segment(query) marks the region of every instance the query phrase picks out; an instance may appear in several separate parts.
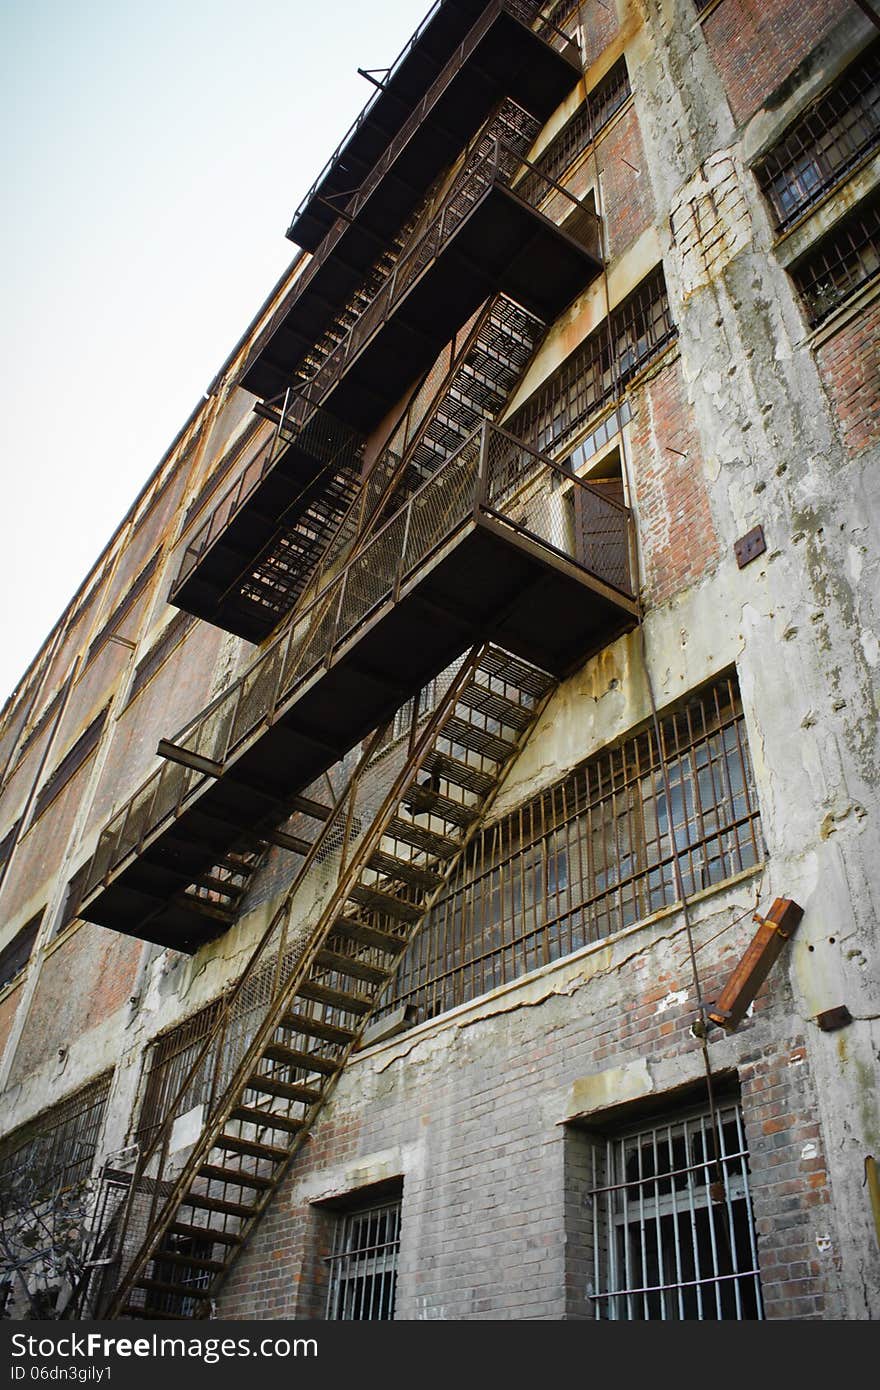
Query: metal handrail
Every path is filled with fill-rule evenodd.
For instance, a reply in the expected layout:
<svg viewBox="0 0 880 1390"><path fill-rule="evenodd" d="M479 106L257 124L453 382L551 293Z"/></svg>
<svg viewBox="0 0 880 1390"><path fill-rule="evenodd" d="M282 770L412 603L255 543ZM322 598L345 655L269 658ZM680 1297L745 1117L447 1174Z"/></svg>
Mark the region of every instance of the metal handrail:
<svg viewBox="0 0 880 1390"><path fill-rule="evenodd" d="M448 60L423 99L410 115L364 183L355 193L355 198L363 195L358 211L366 197L367 182L371 181L371 191L401 148L450 79L452 69L456 69L473 50L498 13L506 11L530 26L538 18L542 7L527 0L495 0L485 10ZM367 118L382 93L378 89L371 96L324 166L307 193L299 203L291 221L291 226L301 217L351 139ZM390 80L442 5L443 0L437 0L389 70L386 81ZM567 44L572 44L572 38L545 16L536 32L543 38L551 32ZM348 203L343 210L347 216L357 215ZM384 166L377 179L376 174L380 166Z"/></svg>
<svg viewBox="0 0 880 1390"><path fill-rule="evenodd" d="M381 606L393 600L404 584L460 531L483 512L552 553L557 554L631 597L613 578L600 574L510 513L524 485L534 483L544 469L590 495L597 514L620 518L615 524L623 534L629 535L629 510L496 425L484 422L347 561L303 610L294 612L274 641L243 674L177 733L172 743L201 761L192 767L169 761L152 774L108 823L99 839L83 898L131 856L206 783L222 773L226 764L260 727L278 718L283 709L290 706L319 669L327 669L340 650ZM423 535L411 520L424 507L428 515L433 494L437 522ZM263 683L267 689L248 713L247 702ZM394 542L393 527L408 536L406 550ZM504 468L496 478L496 458L490 450L490 441Z"/></svg>

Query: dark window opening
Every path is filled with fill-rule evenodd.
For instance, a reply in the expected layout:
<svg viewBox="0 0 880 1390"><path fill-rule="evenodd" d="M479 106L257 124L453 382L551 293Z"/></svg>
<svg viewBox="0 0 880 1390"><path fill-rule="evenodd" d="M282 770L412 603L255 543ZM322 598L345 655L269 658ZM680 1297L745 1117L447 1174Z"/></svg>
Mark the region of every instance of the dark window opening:
<svg viewBox="0 0 880 1390"><path fill-rule="evenodd" d="M145 590L160 560L162 550L157 550L138 575L123 597L113 610L91 643L86 656L86 665L91 662L108 640Z"/></svg>
<svg viewBox="0 0 880 1390"><path fill-rule="evenodd" d="M777 229L782 230L844 178L849 170L880 144L880 45L879 41L870 46L845 72L835 85L807 107L789 128L782 139L755 167L758 180L775 213Z"/></svg>
<svg viewBox="0 0 880 1390"><path fill-rule="evenodd" d="M24 972L28 964L45 909L43 907L15 936L0 954L0 989L9 984Z"/></svg>
<svg viewBox="0 0 880 1390"><path fill-rule="evenodd" d="M804 301L810 326L817 326L851 295L876 278L880 269L880 197L861 204L833 228L797 263L792 272L795 283Z"/></svg>
<svg viewBox="0 0 880 1390"><path fill-rule="evenodd" d="M558 182L572 163L591 143L626 101L631 91L625 57L621 57L588 95L585 100L536 161L536 167L544 175ZM536 192L541 186L538 180L532 179ZM527 175L525 184L530 183Z"/></svg>
<svg viewBox="0 0 880 1390"><path fill-rule="evenodd" d="M43 784L35 800L33 820L38 819L90 757L97 747L110 707L105 707L80 736Z"/></svg>
<svg viewBox="0 0 880 1390"><path fill-rule="evenodd" d="M594 1280L590 1298L597 1318L616 1320L755 1320L763 1317L756 1239L749 1187L749 1155L740 1105L727 1100L716 1106L715 1126L708 1108L674 1112L592 1143L592 1186L588 1196L592 1211Z"/></svg>
<svg viewBox="0 0 880 1390"><path fill-rule="evenodd" d="M99 1138L112 1075L108 1074L58 1104L5 1139L0 1147L0 1204L45 1197L72 1187L90 1176Z"/></svg>

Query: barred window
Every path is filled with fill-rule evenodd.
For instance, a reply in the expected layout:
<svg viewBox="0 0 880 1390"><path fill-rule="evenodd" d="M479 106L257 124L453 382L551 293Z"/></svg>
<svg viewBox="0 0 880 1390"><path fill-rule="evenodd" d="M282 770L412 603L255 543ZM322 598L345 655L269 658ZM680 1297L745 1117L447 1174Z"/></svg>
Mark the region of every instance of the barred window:
<svg viewBox="0 0 880 1390"><path fill-rule="evenodd" d="M662 265L658 265L614 311L608 321L601 323L504 425L511 433L542 452L558 452L603 407L620 394L627 381L673 338L676 330L671 318Z"/></svg>
<svg viewBox="0 0 880 1390"><path fill-rule="evenodd" d="M817 326L853 293L877 278L880 267L880 199L860 204L834 227L797 263L792 272L795 283L803 299L811 326Z"/></svg>
<svg viewBox="0 0 880 1390"><path fill-rule="evenodd" d="M135 1137L144 1148L149 1144L158 1128L170 1113L171 1107L207 1036L212 1031L222 1002L215 1000L157 1039L150 1049L144 1096ZM175 1110L179 1114L206 1101L211 1072L210 1068L200 1067L190 1083L188 1096L184 1096Z"/></svg>
<svg viewBox="0 0 880 1390"><path fill-rule="evenodd" d="M13 1202L22 1195L28 1200L48 1196L72 1187L90 1175L100 1135L111 1078L108 1073L13 1133L0 1145L0 1203Z"/></svg>
<svg viewBox="0 0 880 1390"><path fill-rule="evenodd" d="M390 1320L394 1318L400 1234L401 1198L365 1206L340 1215L334 1234L333 1254L328 1258L329 1278L327 1320Z"/></svg>
<svg viewBox="0 0 880 1390"><path fill-rule="evenodd" d="M739 1102L728 1100L716 1106L715 1128L708 1108L673 1111L649 1125L642 1124L592 1143L592 1186L588 1196L592 1219L593 1251L593 1284L590 1296L596 1318L616 1320L750 1320L763 1318L755 1229L749 1187L749 1155Z"/></svg>
<svg viewBox="0 0 880 1390"><path fill-rule="evenodd" d="M43 908L15 935L11 941L0 953L0 989L11 983L25 970L28 964L45 909Z"/></svg>
<svg viewBox="0 0 880 1390"><path fill-rule="evenodd" d="M35 800L33 820L38 819L96 750L110 708L106 706L87 727L43 784Z"/></svg>
<svg viewBox="0 0 880 1390"><path fill-rule="evenodd" d="M844 178L849 170L880 144L880 45L880 40L871 45L845 72L835 85L804 110L781 139L755 167L758 180L775 213L777 226L781 230Z"/></svg>
<svg viewBox="0 0 880 1390"><path fill-rule="evenodd" d="M676 853L686 894L706 889L760 862L763 855L758 809L740 699L734 676L717 682L660 719L660 733L672 804L667 803L663 763L651 725L595 756L570 775L475 836L452 881L401 962L383 1011L411 1003L423 1019L435 1016L675 904L678 896L675 871Z"/></svg>

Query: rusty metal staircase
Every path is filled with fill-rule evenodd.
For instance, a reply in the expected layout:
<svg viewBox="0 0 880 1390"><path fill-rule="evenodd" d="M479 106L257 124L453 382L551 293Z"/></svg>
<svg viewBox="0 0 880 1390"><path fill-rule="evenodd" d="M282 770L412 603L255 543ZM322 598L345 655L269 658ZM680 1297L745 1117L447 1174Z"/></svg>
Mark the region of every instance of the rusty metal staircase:
<svg viewBox="0 0 880 1390"><path fill-rule="evenodd" d="M555 686L553 677L493 646L482 646L437 679L421 701L415 700L408 733L389 743L387 726L372 737L313 843L290 844L304 856L292 887L226 1001L155 1137L133 1173L122 1245L125 1269L105 1316L183 1319L207 1315L230 1267L257 1223L366 1029L403 955L490 805ZM314 885L324 865L327 889L316 901Z"/></svg>

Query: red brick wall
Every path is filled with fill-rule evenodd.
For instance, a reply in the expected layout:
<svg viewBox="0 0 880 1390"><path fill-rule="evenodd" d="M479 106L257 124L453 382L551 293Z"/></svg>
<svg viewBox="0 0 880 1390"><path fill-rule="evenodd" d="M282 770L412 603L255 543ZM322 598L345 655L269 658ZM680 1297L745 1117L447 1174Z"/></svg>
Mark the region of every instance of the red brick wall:
<svg viewBox="0 0 880 1390"><path fill-rule="evenodd" d="M771 0L721 0L720 4L703 22L703 33L726 89L736 122L744 122L794 69L838 19L853 8L846 0Z"/></svg>
<svg viewBox="0 0 880 1390"><path fill-rule="evenodd" d="M619 27L614 0L603 0L603 4L597 0L585 0L580 9L581 18L584 34L584 67L589 68L604 51L617 34ZM563 26L571 31L574 24Z"/></svg>
<svg viewBox="0 0 880 1390"><path fill-rule="evenodd" d="M634 107L630 107L599 142L598 155L602 187L602 210L605 224L607 253L611 259L619 257L656 218L656 213L637 114Z"/></svg>
<svg viewBox="0 0 880 1390"><path fill-rule="evenodd" d="M16 1055L11 1081L21 1080L62 1046L68 1046L86 1032L108 1018L125 1003L132 994L143 942L86 923L45 960L28 1017Z"/></svg>
<svg viewBox="0 0 880 1390"><path fill-rule="evenodd" d="M650 603L661 604L685 587L695 582L711 567L717 553L717 541L703 475L699 439L686 398L679 359L666 364L633 395L632 464L645 568L646 599Z"/></svg>
<svg viewBox="0 0 880 1390"><path fill-rule="evenodd" d="M863 313L848 323L817 350L817 363L837 415L846 447L852 454L858 454L880 440L880 299Z"/></svg>

